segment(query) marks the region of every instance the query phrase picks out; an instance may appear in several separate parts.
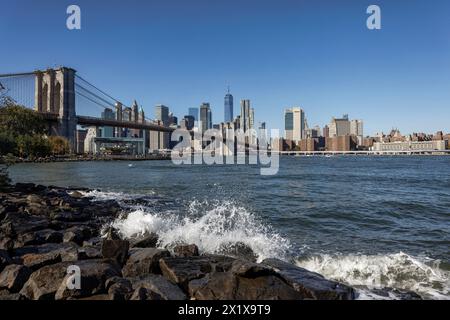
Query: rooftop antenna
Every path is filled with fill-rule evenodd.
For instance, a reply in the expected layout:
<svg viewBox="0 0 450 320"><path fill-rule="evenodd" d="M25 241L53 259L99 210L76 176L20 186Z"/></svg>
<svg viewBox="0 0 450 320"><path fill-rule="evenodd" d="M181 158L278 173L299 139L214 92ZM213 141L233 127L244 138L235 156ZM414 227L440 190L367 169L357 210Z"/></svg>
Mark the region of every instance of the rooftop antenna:
<svg viewBox="0 0 450 320"><path fill-rule="evenodd" d="M230 85L228 85L227 88L227 92L229 95L230 91Z"/></svg>

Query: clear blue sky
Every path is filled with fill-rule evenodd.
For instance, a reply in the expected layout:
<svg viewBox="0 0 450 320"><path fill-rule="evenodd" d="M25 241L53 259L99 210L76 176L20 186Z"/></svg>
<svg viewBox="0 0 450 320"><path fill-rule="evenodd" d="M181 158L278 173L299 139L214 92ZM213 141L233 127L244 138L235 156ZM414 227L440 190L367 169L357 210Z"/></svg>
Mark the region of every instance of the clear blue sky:
<svg viewBox="0 0 450 320"><path fill-rule="evenodd" d="M153 106L160 103L168 105L177 116L187 115L187 109L208 101L212 104L214 122L223 121L223 101L228 83L235 98L235 115L239 110L239 99L251 99L258 121L266 121L269 127L283 129L283 111L285 107L300 106L304 108L310 125L325 125L333 117L348 113L351 118L364 118L366 135L396 127L405 133L416 131L435 132L438 128L450 133L450 0L380 0L300 1L230 0L98 1L76 0L68 1L0 0L0 73L26 71L60 65L74 67L79 74L127 104L136 98L149 116L153 116ZM379 4L382 10L382 31L369 31L366 27L366 8L371 4ZM78 4L82 11L82 31L66 30L66 9L69 4Z"/></svg>

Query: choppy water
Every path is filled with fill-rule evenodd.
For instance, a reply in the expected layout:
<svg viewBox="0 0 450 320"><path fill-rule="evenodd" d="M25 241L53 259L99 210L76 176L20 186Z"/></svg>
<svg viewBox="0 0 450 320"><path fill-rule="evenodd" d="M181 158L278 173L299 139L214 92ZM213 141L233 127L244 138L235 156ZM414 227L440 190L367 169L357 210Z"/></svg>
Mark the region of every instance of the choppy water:
<svg viewBox="0 0 450 320"><path fill-rule="evenodd" d="M135 162L131 169L126 162L96 162L33 164L20 164L11 169L13 180L65 186L79 186L101 189L89 195L101 198L122 199L129 216L114 223L125 236L132 237L147 230L159 233L161 247L178 242L196 243L203 252L216 252L230 243L242 242L250 246L261 260L268 257L285 259L329 277L361 288L361 297L368 298L373 295L365 289L387 287L415 291L425 298L450 299L450 157L282 157L279 174L275 176L260 176L258 166L176 166L168 161ZM134 206L132 200L143 196L145 201Z"/></svg>

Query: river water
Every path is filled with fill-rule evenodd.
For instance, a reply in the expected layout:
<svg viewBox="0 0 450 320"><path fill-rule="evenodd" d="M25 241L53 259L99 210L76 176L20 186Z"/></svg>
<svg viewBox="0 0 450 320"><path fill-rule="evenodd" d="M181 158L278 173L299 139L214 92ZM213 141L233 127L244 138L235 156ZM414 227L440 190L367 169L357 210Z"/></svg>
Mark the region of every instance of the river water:
<svg viewBox="0 0 450 320"><path fill-rule="evenodd" d="M118 162L84 162L37 164L19 164L11 168L11 176L15 182L32 182L48 185L88 187L101 190L87 194L98 199L117 199L123 201L127 217L116 221L115 225L125 237L132 237L150 230L159 234L161 247L179 242L196 243L202 252L217 252L231 243L241 242L251 247L260 260L270 257L280 258L359 288L360 298L386 298L375 295L371 289L388 287L416 292L425 298L450 300L450 157L429 156L381 157L348 156L332 157L289 157L281 157L279 174L272 176L260 176L260 167L245 165L189 165L177 166L168 161ZM132 206L134 199L146 199Z"/></svg>

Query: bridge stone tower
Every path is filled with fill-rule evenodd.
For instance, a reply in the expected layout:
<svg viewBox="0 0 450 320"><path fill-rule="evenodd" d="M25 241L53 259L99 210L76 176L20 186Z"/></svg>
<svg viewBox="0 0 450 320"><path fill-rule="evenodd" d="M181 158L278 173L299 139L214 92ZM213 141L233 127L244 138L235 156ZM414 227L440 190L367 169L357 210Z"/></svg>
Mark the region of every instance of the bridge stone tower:
<svg viewBox="0 0 450 320"><path fill-rule="evenodd" d="M48 69L44 71L35 71L35 108L37 112L54 114L58 122L51 125L50 134L52 135L65 137L70 143L73 151L75 146L77 120L75 106L75 70L67 67L63 67L56 69Z"/></svg>

